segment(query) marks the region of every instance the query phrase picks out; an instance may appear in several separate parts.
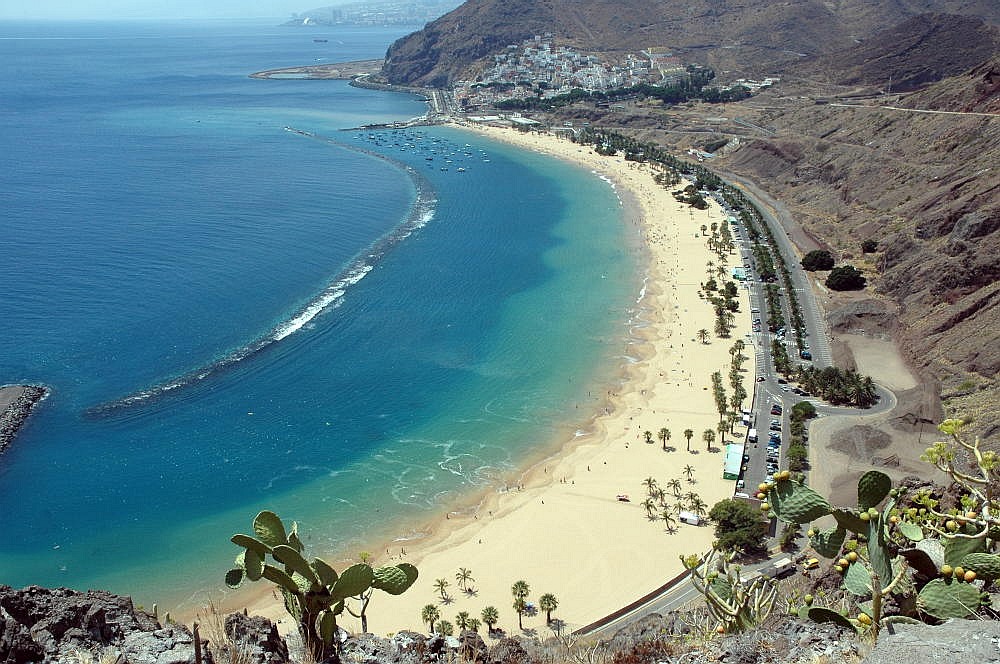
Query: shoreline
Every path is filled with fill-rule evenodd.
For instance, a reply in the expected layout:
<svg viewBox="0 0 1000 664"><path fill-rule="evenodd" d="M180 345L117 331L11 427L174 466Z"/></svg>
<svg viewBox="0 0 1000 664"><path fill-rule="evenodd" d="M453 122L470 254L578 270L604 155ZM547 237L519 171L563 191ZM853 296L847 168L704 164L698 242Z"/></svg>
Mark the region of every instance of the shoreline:
<svg viewBox="0 0 1000 664"><path fill-rule="evenodd" d="M498 607L502 629L517 631L517 616L510 607L510 584L524 578L532 588L529 602L548 591L556 595L561 606L553 614L572 629L594 621L649 592L681 570L679 555L703 553L714 538L712 527L678 524L676 534L666 534L660 522L650 521L642 507L644 477L653 476L662 487L683 476L683 468L690 465L694 482L681 481L682 494L696 493L708 505L732 495L733 481L722 480L722 445L706 453L700 432L718 423L709 388L713 371L725 371L726 348L750 329L748 307L741 305L732 339L697 343L696 330L712 327L713 309L697 292L711 254L698 228L711 219L722 220L717 204L702 212L676 202L668 191L653 182L649 166L598 156L593 150L550 135L518 134L514 130L460 127L500 141L573 162L612 182L623 208L622 222L639 225L644 246L645 277L624 338L619 390L609 389L577 432L539 451L512 474L514 491L492 486L456 499L436 518L411 531L421 536L402 544L398 539L370 549L374 566L406 560L417 565L421 576L411 589L399 597L378 596L368 620L374 633L407 628L423 631L420 609L434 603L447 621L463 610L475 618L487 604ZM279 621L279 629L294 629L268 587L252 587L224 599ZM473 570L475 593L458 591L454 576L460 566ZM670 452L663 451L661 441L643 442L643 431L657 433L662 426L671 430ZM526 629L545 629L543 614L524 618ZM447 602L433 590L435 578L450 583ZM360 622L345 613L339 623L348 630L360 630ZM682 434L687 427L697 432L688 454ZM622 493L630 496L628 503L617 499Z"/></svg>
<svg viewBox="0 0 1000 664"><path fill-rule="evenodd" d="M6 385L0 387L0 456L11 446L18 432L27 420L36 404L46 398L49 392L47 388L34 385Z"/></svg>

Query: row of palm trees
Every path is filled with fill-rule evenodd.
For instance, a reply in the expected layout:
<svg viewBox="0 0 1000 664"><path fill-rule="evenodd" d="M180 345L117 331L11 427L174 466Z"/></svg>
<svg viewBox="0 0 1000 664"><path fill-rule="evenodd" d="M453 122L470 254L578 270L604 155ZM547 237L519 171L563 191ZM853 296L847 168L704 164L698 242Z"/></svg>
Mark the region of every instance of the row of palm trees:
<svg viewBox="0 0 1000 664"><path fill-rule="evenodd" d="M426 604L421 611L421 620L428 624L429 632L450 636L456 626L460 630L478 631L481 625L485 624L492 635L499 620L499 612L495 606L487 606L481 612L479 618L473 617L466 611L457 612L454 624L441 618L440 608L433 604ZM512 585L513 607L518 616L518 628L523 630L523 616L530 612L530 604L527 599L530 593L530 587L525 580L519 580ZM552 624L552 612L558 608L559 602L553 593L545 593L539 597L538 608L546 613L546 624ZM436 585L444 579L438 579ZM443 584L447 588L447 581Z"/></svg>

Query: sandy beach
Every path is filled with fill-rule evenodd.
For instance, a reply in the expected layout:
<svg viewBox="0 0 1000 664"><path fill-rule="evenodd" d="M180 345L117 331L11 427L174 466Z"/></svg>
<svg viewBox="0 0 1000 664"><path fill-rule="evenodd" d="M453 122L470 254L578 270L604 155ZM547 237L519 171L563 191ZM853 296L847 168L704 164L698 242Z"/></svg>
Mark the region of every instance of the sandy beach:
<svg viewBox="0 0 1000 664"><path fill-rule="evenodd" d="M369 630L380 635L402 629L427 630L420 609L433 603L452 624L460 611L476 618L488 604L498 608L501 628L510 633L519 630L510 587L520 579L530 585L529 601L536 605L541 594L553 593L560 603L553 614L571 630L589 623L648 593L681 571L680 555L706 552L714 538L712 526L676 523L676 532L668 535L663 519L650 520L642 504L647 495L643 480L650 476L666 490L670 507L678 502L669 483L677 479L681 497L693 492L708 506L733 494L733 482L722 479L724 449L717 440L708 452L701 433L716 428L718 418L711 392L711 373L729 374L729 347L751 329L744 289L732 339L697 340L697 330L714 328L714 309L697 294L709 261L715 258L699 228L724 218L717 204L703 212L677 202L669 191L655 184L649 166L599 156L590 148L548 135L493 128L474 128L492 138L575 162L613 181L624 204L625 223L640 224L649 255L641 325L632 334L640 341L622 348L633 360L621 391L607 395L611 408L592 415L590 428L526 471L517 485L492 490L469 509L450 512L428 528L432 534L419 542L399 543L371 545L373 565L406 561L418 566L421 578L403 596L376 595L368 610ZM290 620L270 592L264 592L249 610L281 620L280 627L291 630ZM543 637L548 634L544 612L524 617L524 628ZM470 570L474 579L463 592L455 578L460 567ZM341 626L360 632L360 622L344 613ZM667 452L656 435L662 427L671 431ZM444 598L435 588L437 578L449 582ZM749 343L744 353L752 370L754 349ZM746 373L744 388L752 392L753 373ZM684 429L694 431L688 453ZM653 432L653 443L645 442L644 431Z"/></svg>

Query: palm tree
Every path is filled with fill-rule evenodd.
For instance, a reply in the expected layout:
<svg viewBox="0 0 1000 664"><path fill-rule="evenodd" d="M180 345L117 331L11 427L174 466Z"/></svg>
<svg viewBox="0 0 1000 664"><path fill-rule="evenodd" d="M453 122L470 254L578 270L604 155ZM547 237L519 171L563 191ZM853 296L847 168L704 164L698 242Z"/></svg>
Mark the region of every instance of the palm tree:
<svg viewBox="0 0 1000 664"><path fill-rule="evenodd" d="M527 604L526 599L530 591L529 585L524 580L519 580L512 585L511 591L514 598L513 607L518 615L518 619L519 629L523 630L522 618L527 608Z"/></svg>
<svg viewBox="0 0 1000 664"><path fill-rule="evenodd" d="M684 467L683 471L686 476L688 483L694 483L693 477L695 468L689 464Z"/></svg>
<svg viewBox="0 0 1000 664"><path fill-rule="evenodd" d="M671 433L669 429L665 428L661 428L658 433L661 440L663 444L663 450L666 451L667 446L667 442L671 437Z"/></svg>
<svg viewBox="0 0 1000 664"><path fill-rule="evenodd" d="M455 576L458 587L464 591L469 592L468 584L475 581L470 570L461 566Z"/></svg>
<svg viewBox="0 0 1000 664"><path fill-rule="evenodd" d="M468 628L468 624L470 619L469 613L466 611L461 611L456 615L455 624L460 630L464 630Z"/></svg>
<svg viewBox="0 0 1000 664"><path fill-rule="evenodd" d="M700 500L699 496L696 492L690 491L683 496L689 507L696 500Z"/></svg>
<svg viewBox="0 0 1000 664"><path fill-rule="evenodd" d="M519 580L512 585L511 592L514 597L526 598L530 592L530 586L523 580Z"/></svg>
<svg viewBox="0 0 1000 664"><path fill-rule="evenodd" d="M648 517L652 519L653 515L657 508L656 502L654 501L652 497L648 497L643 501L642 506L646 511Z"/></svg>
<svg viewBox="0 0 1000 664"><path fill-rule="evenodd" d="M708 451L711 451L711 446L715 439L716 435L715 431L711 429L706 429L703 433L703 440L706 442Z"/></svg>
<svg viewBox="0 0 1000 664"><path fill-rule="evenodd" d="M470 617L466 623L466 629L473 632L477 632L481 625L481 622L478 618Z"/></svg>
<svg viewBox="0 0 1000 664"><path fill-rule="evenodd" d="M680 480L676 478L672 478L667 484L667 485L672 491L675 497L675 498L679 498L681 494L681 490L682 486Z"/></svg>
<svg viewBox="0 0 1000 664"><path fill-rule="evenodd" d="M683 434L687 441L687 451L690 452L690 441L694 434L693 430L689 429L685 429Z"/></svg>
<svg viewBox="0 0 1000 664"><path fill-rule="evenodd" d="M447 601L448 597L446 590L450 584L445 578L439 578L435 580L433 585L435 590L439 593L443 601Z"/></svg>
<svg viewBox="0 0 1000 664"><path fill-rule="evenodd" d="M709 331L705 328L701 328L696 333L699 340L702 344L707 344L708 339L710 335Z"/></svg>
<svg viewBox="0 0 1000 664"><path fill-rule="evenodd" d="M647 444L651 444L653 441L653 435L651 431L647 430L643 432L644 439Z"/></svg>
<svg viewBox="0 0 1000 664"><path fill-rule="evenodd" d="M554 594L549 593L539 596L539 608L546 612L546 624L548 625L552 623L551 612L555 610L558 606L558 601Z"/></svg>
<svg viewBox="0 0 1000 664"><path fill-rule="evenodd" d="M668 530L676 524L676 519L671 510L665 508L661 513L660 517L665 522L665 526Z"/></svg>
<svg viewBox="0 0 1000 664"><path fill-rule="evenodd" d="M727 418L725 421L721 421L717 427L717 429L719 436L720 445L725 445L725 434L729 428L729 414L727 414Z"/></svg>
<svg viewBox="0 0 1000 664"><path fill-rule="evenodd" d="M708 229L708 226L704 224L702 224L700 229L702 233L703 236L705 236Z"/></svg>
<svg viewBox="0 0 1000 664"><path fill-rule="evenodd" d="M642 484L646 487L648 492L651 497L656 494L657 484L656 479L650 476L643 480Z"/></svg>
<svg viewBox="0 0 1000 664"><path fill-rule="evenodd" d="M708 505L699 496L695 495L691 500L689 504L690 510L700 517L707 515L708 509Z"/></svg>
<svg viewBox="0 0 1000 664"><path fill-rule="evenodd" d="M482 622L486 624L490 633L494 632L494 627L499 620L499 614L497 609L492 606L486 606L481 613Z"/></svg>
<svg viewBox="0 0 1000 664"><path fill-rule="evenodd" d="M423 607L421 614L423 621L428 623L429 632L433 634L434 630L434 624L440 617L440 613L437 607L432 604L428 604Z"/></svg>

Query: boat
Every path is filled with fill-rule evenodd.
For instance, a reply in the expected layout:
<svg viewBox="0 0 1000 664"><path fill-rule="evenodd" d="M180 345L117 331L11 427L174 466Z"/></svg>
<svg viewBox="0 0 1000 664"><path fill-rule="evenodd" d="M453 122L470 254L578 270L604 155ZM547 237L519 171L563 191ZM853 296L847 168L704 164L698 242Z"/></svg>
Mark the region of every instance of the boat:
<svg viewBox="0 0 1000 664"><path fill-rule="evenodd" d="M327 43L328 41L328 39L322 39L317 38L312 40L316 43Z"/></svg>

